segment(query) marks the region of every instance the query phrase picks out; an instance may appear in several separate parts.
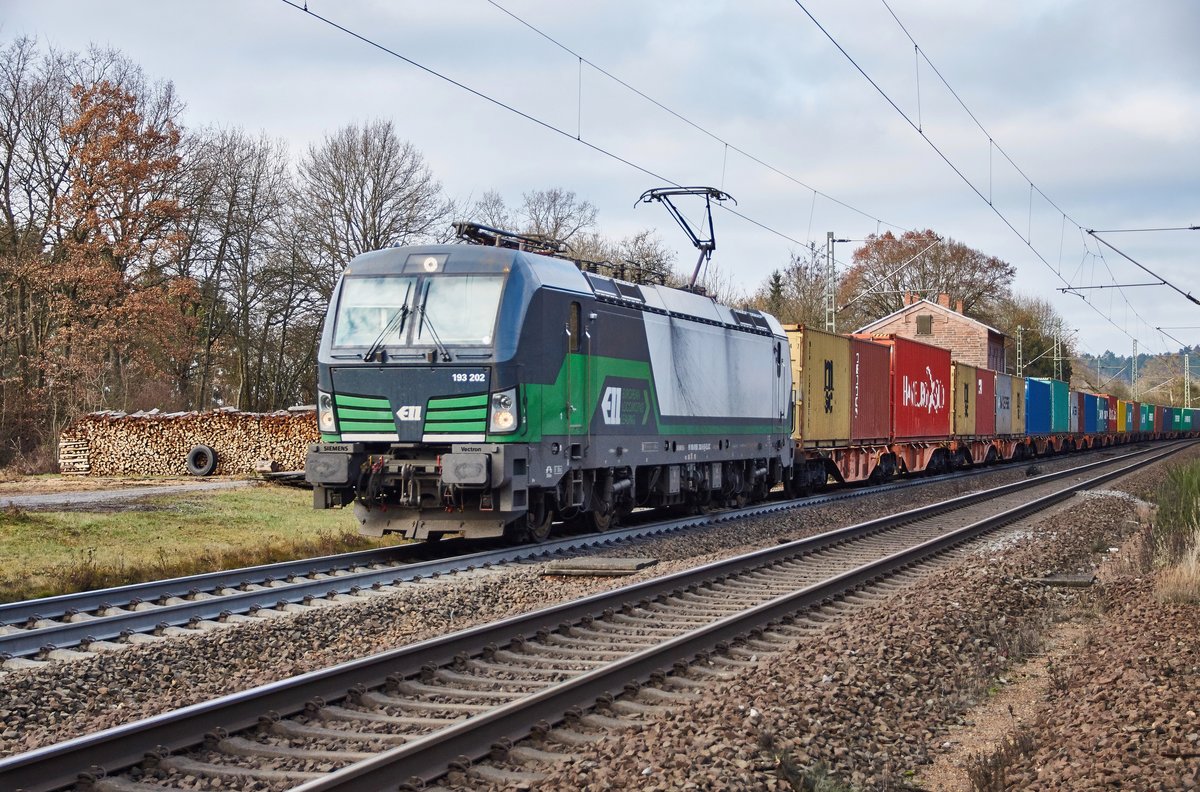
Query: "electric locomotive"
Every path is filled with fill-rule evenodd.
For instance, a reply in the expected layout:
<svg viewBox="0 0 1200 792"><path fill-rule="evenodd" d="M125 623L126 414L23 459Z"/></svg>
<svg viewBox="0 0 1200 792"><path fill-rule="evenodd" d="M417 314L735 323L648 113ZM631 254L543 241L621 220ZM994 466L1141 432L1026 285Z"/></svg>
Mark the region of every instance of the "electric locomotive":
<svg viewBox="0 0 1200 792"><path fill-rule="evenodd" d="M677 506L690 509L762 498L789 474L792 463L791 373L786 332L771 315L727 307L700 293L600 274L570 260L527 250L533 240L469 224L466 236L493 242L392 248L361 254L349 264L332 294L318 355L318 419L322 441L310 446L305 465L317 509L352 505L362 533L435 540L447 534L543 540L557 518L600 531L637 507Z"/></svg>

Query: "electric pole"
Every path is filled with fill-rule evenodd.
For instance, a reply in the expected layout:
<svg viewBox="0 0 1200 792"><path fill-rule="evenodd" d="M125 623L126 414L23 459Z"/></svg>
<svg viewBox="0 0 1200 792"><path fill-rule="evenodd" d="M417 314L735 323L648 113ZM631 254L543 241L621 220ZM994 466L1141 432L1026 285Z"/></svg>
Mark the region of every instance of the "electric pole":
<svg viewBox="0 0 1200 792"><path fill-rule="evenodd" d="M836 270L834 260L834 233L830 230L827 235L826 266L827 264L825 299L825 331L832 333L836 332Z"/></svg>
<svg viewBox="0 0 1200 792"><path fill-rule="evenodd" d="M1138 376L1137 372L1138 368L1138 344L1136 338L1133 341L1133 354L1131 368L1131 378L1133 400L1138 401Z"/></svg>
<svg viewBox="0 0 1200 792"><path fill-rule="evenodd" d="M1062 381L1061 332L1061 324L1055 326L1055 330L1053 352L1054 379Z"/></svg>
<svg viewBox="0 0 1200 792"><path fill-rule="evenodd" d="M1016 374L1019 376L1023 376L1023 371L1024 367L1023 362L1023 327L1018 325L1017 332L1017 363Z"/></svg>
<svg viewBox="0 0 1200 792"><path fill-rule="evenodd" d="M1191 408L1191 392L1190 369L1190 350L1185 347L1184 352L1184 408Z"/></svg>

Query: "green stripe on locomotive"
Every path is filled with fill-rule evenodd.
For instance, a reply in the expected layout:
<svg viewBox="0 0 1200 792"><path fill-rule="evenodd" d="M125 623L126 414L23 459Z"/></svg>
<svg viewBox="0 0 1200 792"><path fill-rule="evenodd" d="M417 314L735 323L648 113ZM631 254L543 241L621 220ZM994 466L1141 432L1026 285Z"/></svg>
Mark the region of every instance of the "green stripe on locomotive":
<svg viewBox="0 0 1200 792"><path fill-rule="evenodd" d="M424 434L483 434L487 428L488 409L488 395L485 393L466 396L452 397L433 397L428 400L425 413Z"/></svg>
<svg viewBox="0 0 1200 792"><path fill-rule="evenodd" d="M547 437L587 434L592 428L592 420L599 410L607 388L616 379L625 390L643 389L647 401L640 420L616 425L628 427L628 431L651 436L656 426L658 436L714 435L719 434L736 436L746 434L787 433L791 429L785 420L775 423L760 421L731 423L725 419L715 418L709 423L697 418L675 419L661 415L650 364L644 361L571 353L566 355L555 382L547 384L526 384L521 386L523 419L519 431L506 435L488 435L488 443L536 443ZM568 427L566 408L568 401L581 402L573 421ZM583 394L581 400L574 394Z"/></svg>

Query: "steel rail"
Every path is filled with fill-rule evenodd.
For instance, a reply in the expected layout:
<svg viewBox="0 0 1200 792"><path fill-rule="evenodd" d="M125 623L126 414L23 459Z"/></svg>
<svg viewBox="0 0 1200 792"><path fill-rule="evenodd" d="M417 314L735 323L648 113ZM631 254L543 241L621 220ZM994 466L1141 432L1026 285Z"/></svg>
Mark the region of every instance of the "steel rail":
<svg viewBox="0 0 1200 792"><path fill-rule="evenodd" d="M1012 492L1136 458L1148 457L1005 512L1008 521L1068 497L1073 492L1114 478L1174 453L1187 444L1168 448L1143 451L1007 485L985 493L977 493L731 558L458 632L259 687L0 760L0 788L44 792L71 786L87 768L103 768L111 773L139 763L149 751L176 751L198 744L205 734L222 729L231 733L255 726L267 712L285 716L300 712L309 700L340 701L351 689L380 687L392 676L408 677L425 667L446 665L463 653L477 652L490 644L504 645L518 638L532 639L542 630L553 630L630 602L647 602L714 579L718 580L792 556L826 547ZM362 776L345 777L344 773L369 771L372 778L387 776L393 788L400 776L429 774L408 769L421 760L398 748L312 783L318 784L341 778L348 786L306 786L302 789L365 789ZM446 732L454 738L434 735L413 742L426 745L432 756L470 754L458 740L483 740L476 731L473 738L459 725ZM614 678L590 673L573 681L571 701L595 700L594 690L610 691ZM470 720L477 724L501 723L488 732L487 747L516 728L517 713L502 715L488 713ZM643 653L621 661L626 669L660 668L663 662ZM516 701L511 707L538 706L553 710L560 706L540 694ZM676 657L698 644L683 636L668 643ZM778 601L755 609L756 613L779 613ZM386 771L377 769L384 756L401 763ZM627 674L617 690L630 680Z"/></svg>
<svg viewBox="0 0 1200 792"><path fill-rule="evenodd" d="M411 562L404 556L450 547L460 540L451 539L441 543L407 544L212 572L0 604L0 625L19 624L34 619L53 619L108 607L122 607L173 596L183 597L193 592L255 584L384 563ZM981 467L930 478L899 481L863 489L851 489L788 500L789 508L817 505L943 481L1002 471L1004 467ZM525 548L525 552L547 550L553 553L559 545L598 538L598 536L561 538ZM604 533L599 538L623 539L626 533L636 534L639 526L628 526ZM414 559L412 563L421 563L426 559Z"/></svg>
<svg viewBox="0 0 1200 792"><path fill-rule="evenodd" d="M16 626L46 620L60 623L0 633L0 657L29 657L52 650L100 641L112 641L134 634L269 609L303 603L306 599L329 597L481 567L542 559L606 545L806 507L921 485L929 481L907 481L868 489L842 491L783 501L771 501L736 509L615 529L604 533L566 537L532 545L499 548L428 560L406 560L406 556L428 553L428 545L408 545L257 566L0 605L0 625ZM268 585L264 588L134 610L139 603L171 597L186 598L196 591L207 592L249 584ZM281 583L283 579L336 572L336 576ZM347 570L370 564L393 564L383 569ZM87 618L71 621L58 621L75 613L88 613ZM90 611L117 609L106 615L92 615ZM993 470L970 471L957 478ZM952 477L939 477L931 481L944 481Z"/></svg>
<svg viewBox="0 0 1200 792"><path fill-rule="evenodd" d="M670 672L676 663L690 661L723 642L734 640L804 609L812 607L927 560L962 543L1061 502L1078 491L1108 481L1149 462L1145 460L1063 488L1055 492L832 577L824 581L748 609L517 700L293 788L292 792L383 792L397 789L397 779L405 779L416 788L443 776L452 762L467 763L487 755L498 742L523 739L537 722L557 723L572 709L589 706L604 696L613 696L627 689L631 682L639 686L657 673Z"/></svg>
<svg viewBox="0 0 1200 792"><path fill-rule="evenodd" d="M381 563L394 563L408 545L395 546L233 569L66 594L30 600L0 604L0 624L15 624L34 619L53 619L106 607L118 607L174 596L183 597L196 590L201 591L324 573Z"/></svg>

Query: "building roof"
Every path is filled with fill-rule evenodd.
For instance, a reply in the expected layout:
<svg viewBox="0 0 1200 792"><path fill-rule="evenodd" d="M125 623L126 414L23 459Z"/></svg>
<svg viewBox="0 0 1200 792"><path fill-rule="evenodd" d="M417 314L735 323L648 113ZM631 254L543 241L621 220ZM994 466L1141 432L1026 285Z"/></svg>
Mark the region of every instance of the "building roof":
<svg viewBox="0 0 1200 792"><path fill-rule="evenodd" d="M931 308L935 311L961 319L1002 337L1006 337L1004 333L973 318L927 299L922 298L858 329L855 333L873 333L877 327L889 322L895 318L919 310L925 311Z"/></svg>

